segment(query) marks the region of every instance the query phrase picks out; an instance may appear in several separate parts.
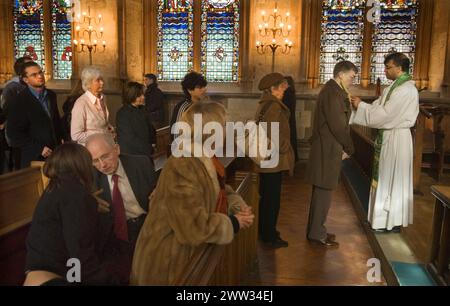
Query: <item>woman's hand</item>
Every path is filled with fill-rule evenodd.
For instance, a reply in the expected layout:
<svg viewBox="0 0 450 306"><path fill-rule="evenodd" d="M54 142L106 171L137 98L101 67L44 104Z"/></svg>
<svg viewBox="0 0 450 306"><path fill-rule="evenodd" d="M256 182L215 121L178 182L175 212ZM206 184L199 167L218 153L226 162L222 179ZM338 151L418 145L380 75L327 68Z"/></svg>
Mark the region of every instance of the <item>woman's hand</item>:
<svg viewBox="0 0 450 306"><path fill-rule="evenodd" d="M236 219L237 219L239 223L240 229L245 229L250 227L253 223L255 217L253 213L251 211L251 207L250 210L248 210L242 211L234 215Z"/></svg>

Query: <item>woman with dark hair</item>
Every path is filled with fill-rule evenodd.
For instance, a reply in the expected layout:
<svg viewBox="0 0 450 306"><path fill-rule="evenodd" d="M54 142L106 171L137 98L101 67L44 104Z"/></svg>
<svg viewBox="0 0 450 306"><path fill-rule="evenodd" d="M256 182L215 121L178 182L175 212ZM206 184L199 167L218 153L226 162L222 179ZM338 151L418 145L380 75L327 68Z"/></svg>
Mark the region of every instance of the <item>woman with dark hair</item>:
<svg viewBox="0 0 450 306"><path fill-rule="evenodd" d="M290 129L290 140L292 148L294 152L295 160L297 163L298 159L297 144L297 139L296 116L296 93L294 81L290 75L285 77L289 86L286 90L284 94L282 102L287 106L290 111L289 123Z"/></svg>
<svg viewBox="0 0 450 306"><path fill-rule="evenodd" d="M72 90L68 97L66 99L62 107L64 115L62 117L62 122L64 134L64 139L67 141L71 141L70 129L71 123L72 114L71 113L74 105L78 98L84 94L84 93L81 80L78 80L75 86Z"/></svg>
<svg viewBox="0 0 450 306"><path fill-rule="evenodd" d="M156 131L151 122L149 117L144 108L145 99L144 94L144 86L136 82L128 82L126 90L124 104L121 109L117 112L116 118L116 122L118 142L122 153L137 155L143 155L148 156L152 161L152 156L156 142Z"/></svg>
<svg viewBox="0 0 450 306"><path fill-rule="evenodd" d="M98 203L92 194L93 183L92 160L90 154L83 146L72 143L66 143L57 148L47 160L44 166L44 173L49 179L49 183L37 205L27 239L26 279L24 285L61 284L67 284L72 281L66 276L81 276L76 282L83 284L112 284L116 283L113 273L109 272L104 261L100 258L102 246L100 236L102 232L99 225ZM78 261L78 274L76 269Z"/></svg>

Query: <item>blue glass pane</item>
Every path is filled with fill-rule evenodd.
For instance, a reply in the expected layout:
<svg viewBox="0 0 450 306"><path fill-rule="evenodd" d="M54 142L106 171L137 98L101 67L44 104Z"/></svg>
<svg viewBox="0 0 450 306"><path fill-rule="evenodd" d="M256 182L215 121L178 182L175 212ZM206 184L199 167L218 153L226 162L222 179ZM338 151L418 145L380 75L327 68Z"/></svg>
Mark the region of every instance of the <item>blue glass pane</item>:
<svg viewBox="0 0 450 306"><path fill-rule="evenodd" d="M171 81L181 80L187 72L191 71L193 67L193 9L192 0L158 0L158 30L157 59L158 79L162 80Z"/></svg>
<svg viewBox="0 0 450 306"><path fill-rule="evenodd" d="M71 23L68 18L68 14L70 14L71 0L52 0L52 32L53 54L52 52L53 60L53 79L70 79L72 72L72 59L71 36Z"/></svg>
<svg viewBox="0 0 450 306"><path fill-rule="evenodd" d="M414 65L416 35L417 25L418 1L412 0L404 1L406 0L390 0L386 1L381 1L380 16L379 22L375 23L372 38L371 73L370 82L376 84L378 77L385 86L391 82L385 77L384 68L385 70L384 61L386 55L391 52L401 52L407 55L411 61L411 74L413 73L412 69Z"/></svg>
<svg viewBox="0 0 450 306"><path fill-rule="evenodd" d="M359 69L362 61L363 35L364 31L365 4L365 0L324 0L322 12L321 41L320 72L319 82L323 84L333 77L333 71L334 67L339 61L346 60L353 62ZM359 74L354 82L360 84Z"/></svg>
<svg viewBox="0 0 450 306"><path fill-rule="evenodd" d="M45 69L44 47L43 26L44 28L43 19L43 0L14 0L13 12L14 28L14 45L15 57L16 59L23 56L29 56L36 62L41 65L42 68Z"/></svg>
<svg viewBox="0 0 450 306"><path fill-rule="evenodd" d="M239 31L240 9L240 1L236 0L232 1L228 0L202 0L202 14L201 18L202 24L201 28L202 32L201 55L202 53L201 69L208 81L223 82L238 82L239 60Z"/></svg>

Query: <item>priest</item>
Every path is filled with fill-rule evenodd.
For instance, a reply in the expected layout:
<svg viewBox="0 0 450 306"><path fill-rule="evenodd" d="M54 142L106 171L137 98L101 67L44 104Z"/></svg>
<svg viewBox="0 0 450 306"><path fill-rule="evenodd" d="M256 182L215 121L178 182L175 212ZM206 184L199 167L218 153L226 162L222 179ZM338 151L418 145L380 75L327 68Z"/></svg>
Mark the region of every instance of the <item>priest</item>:
<svg viewBox="0 0 450 306"><path fill-rule="evenodd" d="M419 95L414 82L409 74L410 62L407 56L401 53L393 53L386 56L384 63L386 77L394 82L384 90L382 96L371 104L365 103L358 97L352 97L351 102L353 109L349 124L356 124L378 129L375 147L368 215L369 222L374 230L383 231L388 231L401 226L407 227L413 220L413 143L410 128L414 126L419 112Z"/></svg>

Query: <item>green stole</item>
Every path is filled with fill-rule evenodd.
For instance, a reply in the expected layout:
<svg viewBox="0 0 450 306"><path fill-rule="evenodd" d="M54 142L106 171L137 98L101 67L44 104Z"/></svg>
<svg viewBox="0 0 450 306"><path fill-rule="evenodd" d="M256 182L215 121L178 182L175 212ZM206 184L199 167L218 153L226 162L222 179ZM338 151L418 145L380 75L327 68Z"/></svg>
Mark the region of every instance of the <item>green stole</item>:
<svg viewBox="0 0 450 306"><path fill-rule="evenodd" d="M374 156L372 174L372 187L377 189L379 174L379 164L381 152L383 141L383 135L384 129L378 129L374 149ZM405 83L412 79L408 73L404 73L397 79L391 87L384 102L383 102L382 106L385 106L389 100L394 90Z"/></svg>

